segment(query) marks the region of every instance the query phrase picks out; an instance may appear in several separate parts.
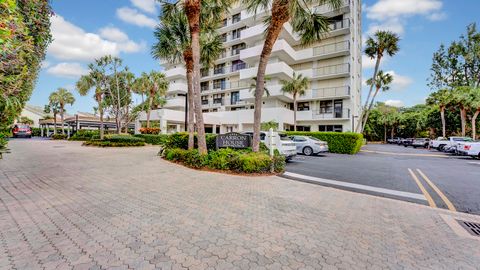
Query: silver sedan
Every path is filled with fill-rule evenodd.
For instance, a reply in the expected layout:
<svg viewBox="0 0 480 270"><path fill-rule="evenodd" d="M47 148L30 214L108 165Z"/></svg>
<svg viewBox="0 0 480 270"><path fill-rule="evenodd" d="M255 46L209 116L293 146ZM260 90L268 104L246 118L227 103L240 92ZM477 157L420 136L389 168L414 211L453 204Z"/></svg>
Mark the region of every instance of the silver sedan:
<svg viewBox="0 0 480 270"><path fill-rule="evenodd" d="M328 146L327 142L323 141L320 140L314 137L308 136L293 136L292 139L295 143L296 145L297 153L307 155L307 156L328 152Z"/></svg>

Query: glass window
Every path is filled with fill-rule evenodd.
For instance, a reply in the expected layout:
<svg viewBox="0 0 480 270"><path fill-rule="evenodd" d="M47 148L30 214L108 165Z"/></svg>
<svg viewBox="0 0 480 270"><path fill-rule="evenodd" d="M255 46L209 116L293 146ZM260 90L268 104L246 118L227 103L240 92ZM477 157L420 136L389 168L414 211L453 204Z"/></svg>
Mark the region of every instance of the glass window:
<svg viewBox="0 0 480 270"><path fill-rule="evenodd" d="M213 103L215 104L219 104L223 105L223 100L224 94L214 94L213 97Z"/></svg>
<svg viewBox="0 0 480 270"><path fill-rule="evenodd" d="M309 111L310 109L309 105L311 104L308 102L300 102L298 103L297 104L297 111Z"/></svg>
<svg viewBox="0 0 480 270"><path fill-rule="evenodd" d="M331 101L321 101L320 104L320 108L319 113L333 113L333 101L329 100Z"/></svg>
<svg viewBox="0 0 480 270"><path fill-rule="evenodd" d="M240 100L240 96L238 91L236 92L232 92L231 95L231 104L233 105L237 104Z"/></svg>
<svg viewBox="0 0 480 270"><path fill-rule="evenodd" d="M207 68L202 68L201 71L201 77L204 77L209 76L209 69Z"/></svg>
<svg viewBox="0 0 480 270"><path fill-rule="evenodd" d="M241 15L242 14L238 13L232 16L232 24L235 23L239 22L241 19Z"/></svg>
<svg viewBox="0 0 480 270"><path fill-rule="evenodd" d="M240 51L244 49L245 49L246 45L245 43L240 43L242 44L239 44L232 46L232 56L235 55L241 54L240 53Z"/></svg>
<svg viewBox="0 0 480 270"><path fill-rule="evenodd" d="M209 90L209 83L207 80L207 82L203 82L199 83L201 84L201 91L205 91Z"/></svg>
<svg viewBox="0 0 480 270"><path fill-rule="evenodd" d="M341 125L319 125L319 131L324 132L342 132L343 130L343 126Z"/></svg>
<svg viewBox="0 0 480 270"><path fill-rule="evenodd" d="M241 31L245 29L246 29L246 27L243 27L236 29L232 31L232 39L237 39L241 37Z"/></svg>
<svg viewBox="0 0 480 270"><path fill-rule="evenodd" d="M232 61L232 64L231 71L234 72L245 68L246 66L245 62L244 62L241 60L234 60L236 61Z"/></svg>
<svg viewBox="0 0 480 270"><path fill-rule="evenodd" d="M217 74L224 74L225 72L224 70L225 64L218 64L220 65L216 65L214 68L214 72L215 76Z"/></svg>
<svg viewBox="0 0 480 270"><path fill-rule="evenodd" d="M227 19L226 18L222 20L222 27L228 26L227 25Z"/></svg>
<svg viewBox="0 0 480 270"><path fill-rule="evenodd" d="M208 103L208 96L203 96L201 97L202 105L208 105L209 101Z"/></svg>
<svg viewBox="0 0 480 270"><path fill-rule="evenodd" d="M227 40L227 34L225 33L221 35L221 40L222 42L226 42Z"/></svg>
<svg viewBox="0 0 480 270"><path fill-rule="evenodd" d="M226 82L224 78L222 79L218 79L213 81L213 88L216 89L222 89L222 90L226 88Z"/></svg>

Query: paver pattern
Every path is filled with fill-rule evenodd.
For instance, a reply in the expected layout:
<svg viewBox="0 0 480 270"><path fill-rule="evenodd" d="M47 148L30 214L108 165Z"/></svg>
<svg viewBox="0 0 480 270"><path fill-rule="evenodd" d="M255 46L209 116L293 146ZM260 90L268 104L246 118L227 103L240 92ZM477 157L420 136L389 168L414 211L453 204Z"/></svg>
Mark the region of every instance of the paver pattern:
<svg viewBox="0 0 480 270"><path fill-rule="evenodd" d="M476 216L449 212L414 204L359 194L273 177L247 177L195 171L163 161L156 154L158 147L114 149L87 148L73 142L14 140L9 144L13 152L0 161L0 269L480 269L480 240L459 237L441 218L440 214L476 219Z"/></svg>

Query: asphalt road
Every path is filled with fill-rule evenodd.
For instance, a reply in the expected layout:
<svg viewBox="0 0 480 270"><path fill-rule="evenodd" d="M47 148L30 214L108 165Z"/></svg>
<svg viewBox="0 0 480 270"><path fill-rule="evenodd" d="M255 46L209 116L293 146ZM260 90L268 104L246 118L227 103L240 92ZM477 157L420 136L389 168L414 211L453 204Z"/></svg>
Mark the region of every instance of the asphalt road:
<svg viewBox="0 0 480 270"><path fill-rule="evenodd" d="M287 170L284 177L352 191L364 193L407 201L463 212L476 214L480 215L480 161L467 157L458 157L449 155L433 150L406 148L395 145L365 145L361 152L356 155L327 154L319 156L308 157L300 155L287 165Z"/></svg>

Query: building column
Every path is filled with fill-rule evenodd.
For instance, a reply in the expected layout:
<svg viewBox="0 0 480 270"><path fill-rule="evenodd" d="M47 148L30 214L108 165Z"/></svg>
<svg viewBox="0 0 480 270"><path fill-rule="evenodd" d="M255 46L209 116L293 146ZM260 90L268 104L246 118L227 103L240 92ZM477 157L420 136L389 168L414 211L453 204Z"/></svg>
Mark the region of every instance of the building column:
<svg viewBox="0 0 480 270"><path fill-rule="evenodd" d="M243 131L243 124L242 123L238 123L238 131L241 132Z"/></svg>
<svg viewBox="0 0 480 270"><path fill-rule="evenodd" d="M212 124L212 134L216 134L216 130L217 126L215 123L213 126Z"/></svg>
<svg viewBox="0 0 480 270"><path fill-rule="evenodd" d="M135 124L134 133L136 134L140 134L140 132L141 124L139 119L137 119L135 120Z"/></svg>
<svg viewBox="0 0 480 270"><path fill-rule="evenodd" d="M40 125L41 135L41 137L44 137L44 129L43 125Z"/></svg>
<svg viewBox="0 0 480 270"><path fill-rule="evenodd" d="M182 125L178 124L176 126L176 130L177 134L179 132L181 132L181 126Z"/></svg>
<svg viewBox="0 0 480 270"><path fill-rule="evenodd" d="M160 119L160 130L161 134L167 134L167 120L162 117Z"/></svg>
<svg viewBox="0 0 480 270"><path fill-rule="evenodd" d="M284 131L284 123L282 122L278 122L278 131Z"/></svg>

